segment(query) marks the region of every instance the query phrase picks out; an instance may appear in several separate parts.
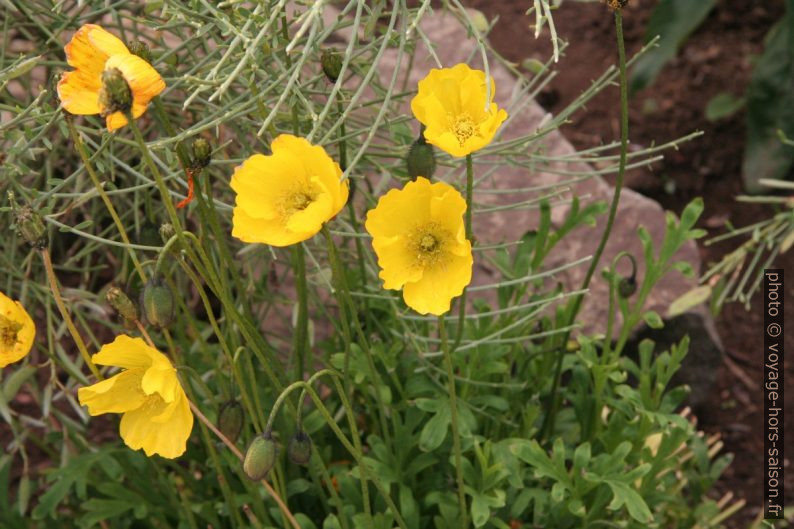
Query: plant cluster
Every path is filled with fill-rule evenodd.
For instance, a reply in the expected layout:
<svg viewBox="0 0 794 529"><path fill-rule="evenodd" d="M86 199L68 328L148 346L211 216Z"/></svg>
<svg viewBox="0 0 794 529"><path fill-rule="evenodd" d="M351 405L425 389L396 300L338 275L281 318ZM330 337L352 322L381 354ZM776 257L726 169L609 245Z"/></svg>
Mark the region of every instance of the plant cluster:
<svg viewBox="0 0 794 529"><path fill-rule="evenodd" d="M664 274L695 272L673 257L682 244L703 234L693 227L704 206L695 200L678 219L669 214L664 239L656 242L640 227L645 263L629 278L615 272L620 255L601 276L596 269L614 221L626 166L650 164L660 148L628 153L626 57L623 46L621 2L614 2L618 63L567 109L535 131L507 136L506 127L550 78L550 62L519 82L511 101L496 101L485 34L456 0L444 7L477 39L483 70L464 64L434 68L411 64L418 46L434 47L419 22L433 11L429 3L343 1L331 23L323 15L329 3L183 1L55 3L10 1L0 66L4 191L11 199L0 213L19 237L3 237L0 309L1 415L9 433L0 473L0 521L2 527L276 527L328 529L586 527L717 527L742 505L707 495L728 460L717 438L704 438L684 407L686 388L668 386L688 349L687 339L659 355L647 341L630 351L628 335L640 322L661 326L660 315L644 310L648 295ZM610 161L619 181L611 204L583 203L565 193L582 173L554 186L528 186L503 210L535 209L539 219L520 240L484 244L473 237L486 178L498 184L501 167L551 170L542 139L616 78L621 85L622 139L554 162ZM545 260L575 228L593 224L608 210L596 255L551 268ZM572 334L591 279L611 285L606 336ZM415 87L403 70L380 71L387 50L401 63L430 71ZM573 291L562 287L561 272L587 264L585 284ZM471 285L475 264L488 265L500 273L495 283ZM552 224L552 208L568 205L563 223ZM7 51L21 42L29 46L17 60ZM617 311L625 325L613 329Z"/></svg>

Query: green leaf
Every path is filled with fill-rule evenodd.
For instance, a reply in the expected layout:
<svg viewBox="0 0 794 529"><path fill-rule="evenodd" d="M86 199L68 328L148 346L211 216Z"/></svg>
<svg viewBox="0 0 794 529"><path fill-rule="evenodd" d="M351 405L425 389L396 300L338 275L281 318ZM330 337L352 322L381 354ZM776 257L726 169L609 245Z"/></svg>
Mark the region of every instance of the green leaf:
<svg viewBox="0 0 794 529"><path fill-rule="evenodd" d="M716 4L716 0L661 0L651 15L646 33L646 42L650 42L656 35L660 36L657 47L650 50L637 60L632 70L629 81L630 91L633 93L646 87L651 84L667 62L675 56L679 48L690 34L703 22Z"/></svg>
<svg viewBox="0 0 794 529"><path fill-rule="evenodd" d="M419 442L419 447L422 451L429 452L434 450L440 446L446 437L447 433L450 428L450 408L447 406L442 408L426 423L421 432Z"/></svg>
<svg viewBox="0 0 794 529"><path fill-rule="evenodd" d="M722 119L730 117L740 110L745 105L746 99L739 97L727 92L721 92L712 98L707 105L705 112L706 119L713 122Z"/></svg>
<svg viewBox="0 0 794 529"><path fill-rule="evenodd" d="M707 285L703 285L690 290L672 302L668 309L667 313L668 317L674 317L688 311L690 309L706 301L712 295L712 288Z"/></svg>
<svg viewBox="0 0 794 529"><path fill-rule="evenodd" d="M652 515L647 505L640 495L627 484L619 481L611 480L605 480L613 492L613 500L609 505L609 509L616 510L625 505L631 517L640 522L645 523L652 521Z"/></svg>
<svg viewBox="0 0 794 529"><path fill-rule="evenodd" d="M4 399L7 401L13 400L21 387L36 371L35 367L30 365L26 365L13 372L3 383L2 390Z"/></svg>
<svg viewBox="0 0 794 529"><path fill-rule="evenodd" d="M654 311L647 311L643 316L644 321L650 328L655 329L660 329L664 327L664 323L659 314Z"/></svg>

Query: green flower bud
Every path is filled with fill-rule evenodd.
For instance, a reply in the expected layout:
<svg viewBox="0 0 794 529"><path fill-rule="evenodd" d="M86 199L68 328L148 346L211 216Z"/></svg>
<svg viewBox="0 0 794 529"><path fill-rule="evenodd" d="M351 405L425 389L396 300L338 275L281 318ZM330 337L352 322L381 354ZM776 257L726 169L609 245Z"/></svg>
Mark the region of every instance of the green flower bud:
<svg viewBox="0 0 794 529"><path fill-rule="evenodd" d="M321 64L323 71L330 82L336 82L341 72L343 62L340 54L336 50L330 49L324 49L321 56Z"/></svg>
<svg viewBox="0 0 794 529"><path fill-rule="evenodd" d="M103 71L101 78L101 88L99 94L99 105L102 110L101 116L105 117L115 112L126 112L131 108L132 102L132 94L129 85L119 69L114 68Z"/></svg>
<svg viewBox="0 0 794 529"><path fill-rule="evenodd" d="M218 426L221 432L233 443L237 440L244 424L245 418L243 409L239 402L231 400L224 403L220 408L218 420Z"/></svg>
<svg viewBox="0 0 794 529"><path fill-rule="evenodd" d="M618 10L623 8L628 4L629 0L606 0L606 1L610 8L614 10Z"/></svg>
<svg viewBox="0 0 794 529"><path fill-rule="evenodd" d="M135 40L130 43L128 47L130 53L139 57L145 60L146 62L151 63L152 59L151 52L149 46L145 43L139 40Z"/></svg>
<svg viewBox="0 0 794 529"><path fill-rule="evenodd" d="M436 164L433 146L426 143L422 133L420 136L411 146L406 159L406 166L409 177L413 180L420 176L431 179L436 169Z"/></svg>
<svg viewBox="0 0 794 529"><path fill-rule="evenodd" d="M124 320L134 321L138 319L138 310L136 306L124 292L119 287L110 287L106 294L106 298L109 304L121 315Z"/></svg>
<svg viewBox="0 0 794 529"><path fill-rule="evenodd" d="M19 206L16 202L13 193L9 191L8 195L14 216L14 221L20 236L33 248L39 250L43 249L47 244L47 231L42 217L38 212L28 205Z"/></svg>
<svg viewBox="0 0 794 529"><path fill-rule="evenodd" d="M634 294L637 289L637 285L636 280L634 274L628 278L624 277L620 279L617 287L617 291L619 296L624 299L628 298Z"/></svg>
<svg viewBox="0 0 794 529"><path fill-rule="evenodd" d="M277 455L277 445L273 439L270 430L255 438L251 443L247 449L243 463L243 469L246 475L252 480L257 481L263 479L275 464Z"/></svg>
<svg viewBox="0 0 794 529"><path fill-rule="evenodd" d="M173 320L174 308L174 300L172 292L168 286L160 279L152 279L146 285L141 295L141 301L142 311L149 323L161 328L165 328L169 326Z"/></svg>
<svg viewBox="0 0 794 529"><path fill-rule="evenodd" d="M290 440L288 445L287 452L288 457L293 463L304 466L308 464L311 458L312 452L312 443L310 437L301 429L299 429Z"/></svg>
<svg viewBox="0 0 794 529"><path fill-rule="evenodd" d="M191 169L198 170L202 169L208 166L212 157L212 149L209 143L204 138L196 138L192 144L192 150Z"/></svg>

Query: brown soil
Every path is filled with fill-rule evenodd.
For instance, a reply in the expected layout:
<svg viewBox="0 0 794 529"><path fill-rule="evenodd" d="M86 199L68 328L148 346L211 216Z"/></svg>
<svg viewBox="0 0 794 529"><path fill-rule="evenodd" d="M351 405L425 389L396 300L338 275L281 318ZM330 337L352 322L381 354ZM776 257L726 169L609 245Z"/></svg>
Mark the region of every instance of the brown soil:
<svg viewBox="0 0 794 529"><path fill-rule="evenodd" d="M722 0L704 23L681 49L676 59L669 63L652 86L634 96L630 103L630 136L632 144L647 145L668 141L700 129L705 135L672 151L650 171L636 171L627 175L627 185L659 201L666 208L678 213L695 196L703 196L707 205L699 226L709 231L709 237L723 233L726 219L739 227L768 218L773 212L768 206L737 203L734 198L742 193L741 163L745 134L743 111L715 123L706 120L703 112L711 98L724 90L742 96L752 73L753 58L762 52L764 35L784 11L783 1ZM717 326L733 369L722 366L711 401L712 414L700 414L700 426L710 433L720 433L726 450L737 456L716 487L718 495L732 490L736 498L745 498L748 506L728 522L729 527L746 527L757 514L762 501L763 440L762 435L762 322L761 298L756 296L749 311L737 304L727 306L717 319ZM557 68L558 75L538 101L552 112L560 111L591 84L616 58L613 17L602 3L584 3L568 0L553 15L558 33L569 45ZM469 0L465 3L482 11L490 19L500 17L490 38L496 49L509 60L519 62L530 57L546 60L551 51L547 31L535 41L529 18L523 15L531 3L524 0ZM619 109L617 88L609 88L594 99L561 130L577 148L587 148L619 138ZM642 46L649 17L657 2L653 0L633 0L623 13L628 54L636 53ZM736 242L700 247L704 268L735 248ZM787 439L793 439L794 409L791 391L787 393ZM774 267L794 271L794 251L776 260ZM793 503L794 471L788 468L786 484L788 504ZM785 312L793 314L790 277ZM789 332L785 344L788 351L794 350L794 333ZM794 366L789 360L786 373L791 378Z"/></svg>

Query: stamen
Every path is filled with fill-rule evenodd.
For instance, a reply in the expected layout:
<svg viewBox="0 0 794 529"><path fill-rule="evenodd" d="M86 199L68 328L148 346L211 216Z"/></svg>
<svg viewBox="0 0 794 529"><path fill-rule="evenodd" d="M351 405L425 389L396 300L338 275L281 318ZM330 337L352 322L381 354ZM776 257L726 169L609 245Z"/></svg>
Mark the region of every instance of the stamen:
<svg viewBox="0 0 794 529"><path fill-rule="evenodd" d="M22 324L18 322L5 317L5 316L0 315L0 345L7 347L11 347L17 343L19 331L23 328Z"/></svg>
<svg viewBox="0 0 794 529"><path fill-rule="evenodd" d="M454 116L451 121L451 132L455 135L461 146L463 146L468 139L476 134L476 124L468 113L464 112L464 113Z"/></svg>

